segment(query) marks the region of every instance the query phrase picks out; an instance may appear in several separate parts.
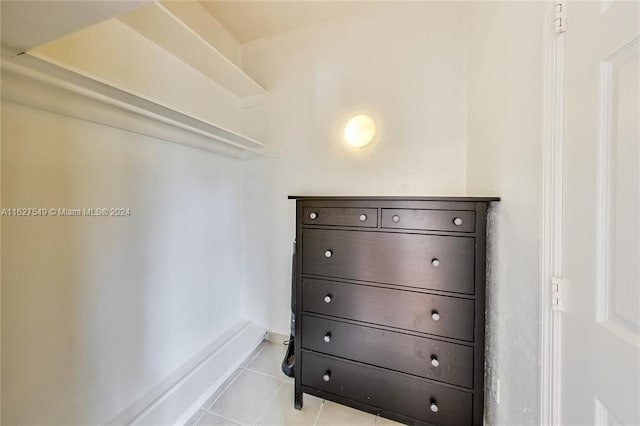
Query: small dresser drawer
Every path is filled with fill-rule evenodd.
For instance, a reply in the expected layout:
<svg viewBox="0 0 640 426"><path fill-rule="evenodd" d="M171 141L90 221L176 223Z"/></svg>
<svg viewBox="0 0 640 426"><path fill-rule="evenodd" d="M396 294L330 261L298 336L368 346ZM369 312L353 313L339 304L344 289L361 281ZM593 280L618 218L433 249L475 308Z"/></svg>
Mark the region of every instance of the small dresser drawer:
<svg viewBox="0 0 640 426"><path fill-rule="evenodd" d="M410 209L382 209L382 228L408 229L440 231L475 232L475 211L430 210Z"/></svg>
<svg viewBox="0 0 640 426"><path fill-rule="evenodd" d="M443 426L464 425L471 424L472 412L472 394L431 383L425 380L377 368L302 351L302 386L308 386L370 405L384 409L436 425Z"/></svg>
<svg viewBox="0 0 640 426"><path fill-rule="evenodd" d="M302 223L306 225L320 225L339 226L362 227L377 227L377 209L367 208L330 208L304 207L303 212Z"/></svg>
<svg viewBox="0 0 640 426"><path fill-rule="evenodd" d="M390 331L311 316L302 315L302 348L353 360L372 365L392 369L414 375L469 388L473 388L473 347L451 343Z"/></svg>
<svg viewBox="0 0 640 426"><path fill-rule="evenodd" d="M473 341L474 321L474 300L427 294L370 286L315 279L304 278L302 282L302 310L304 311L377 324L468 341Z"/></svg>
<svg viewBox="0 0 640 426"><path fill-rule="evenodd" d="M441 236L363 231L359 232L336 230L312 229L302 229L303 254L302 273L307 274L391 284L469 294L474 294L475 254L475 241L474 237Z"/></svg>

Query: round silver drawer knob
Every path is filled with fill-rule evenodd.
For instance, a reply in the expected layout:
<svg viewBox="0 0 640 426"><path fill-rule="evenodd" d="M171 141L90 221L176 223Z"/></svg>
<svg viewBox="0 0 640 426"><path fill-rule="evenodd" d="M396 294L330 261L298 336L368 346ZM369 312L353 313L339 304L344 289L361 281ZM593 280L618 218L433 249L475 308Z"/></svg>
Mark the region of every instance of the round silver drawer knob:
<svg viewBox="0 0 640 426"><path fill-rule="evenodd" d="M329 295L326 295L324 298L324 302L326 303L330 303L332 299L333 298Z"/></svg>
<svg viewBox="0 0 640 426"><path fill-rule="evenodd" d="M394 215L392 216L392 220L394 223L398 223L400 221L400 217L398 215Z"/></svg>
<svg viewBox="0 0 640 426"><path fill-rule="evenodd" d="M457 218L454 218L453 222L456 226L460 226L464 223L463 222L462 218L458 217L456 217Z"/></svg>
<svg viewBox="0 0 640 426"><path fill-rule="evenodd" d="M323 379L325 382L329 382L330 380L330 372L328 371L323 375Z"/></svg>
<svg viewBox="0 0 640 426"><path fill-rule="evenodd" d="M317 217L317 213L315 212L311 212L309 215L310 219L315 220Z"/></svg>
<svg viewBox="0 0 640 426"><path fill-rule="evenodd" d="M432 402L430 406L430 410L435 413L436 413L440 410L439 409L436 403L434 402Z"/></svg>
<svg viewBox="0 0 640 426"><path fill-rule="evenodd" d="M432 356L431 360L430 362L433 367L438 367L439 365L439 361L436 356Z"/></svg>
<svg viewBox="0 0 640 426"><path fill-rule="evenodd" d="M332 256L332 252L331 250L327 250L324 252L324 256L327 258L333 257Z"/></svg>
<svg viewBox="0 0 640 426"><path fill-rule="evenodd" d="M435 258L433 259L432 259L431 263L433 267L438 267L440 266L440 262L439 259Z"/></svg>
<svg viewBox="0 0 640 426"><path fill-rule="evenodd" d="M362 222L365 222L367 220L367 216L366 214L362 214L359 216L359 220Z"/></svg>
<svg viewBox="0 0 640 426"><path fill-rule="evenodd" d="M331 341L331 335L332 334L328 333L324 336L323 337L323 341L326 343L330 343Z"/></svg>
<svg viewBox="0 0 640 426"><path fill-rule="evenodd" d="M434 321L438 321L440 320L440 316L438 312L437 311L433 311L431 315L431 316Z"/></svg>

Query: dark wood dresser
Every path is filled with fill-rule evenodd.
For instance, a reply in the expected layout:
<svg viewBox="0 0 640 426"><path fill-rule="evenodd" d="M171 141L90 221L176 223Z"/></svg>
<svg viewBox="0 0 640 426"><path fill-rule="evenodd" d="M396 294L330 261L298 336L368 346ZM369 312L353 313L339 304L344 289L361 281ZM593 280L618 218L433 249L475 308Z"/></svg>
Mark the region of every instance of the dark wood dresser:
<svg viewBox="0 0 640 426"><path fill-rule="evenodd" d="M306 393L408 424L449 426L482 425L484 404L485 270L486 213L490 202L499 198L477 197L317 197L289 196L296 201L295 407L300 410Z"/></svg>

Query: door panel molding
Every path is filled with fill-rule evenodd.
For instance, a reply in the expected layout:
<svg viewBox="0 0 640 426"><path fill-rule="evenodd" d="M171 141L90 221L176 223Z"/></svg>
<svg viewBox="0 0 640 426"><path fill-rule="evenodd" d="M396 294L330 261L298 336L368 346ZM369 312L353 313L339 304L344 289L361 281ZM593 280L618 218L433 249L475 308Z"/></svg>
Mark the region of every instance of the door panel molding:
<svg viewBox="0 0 640 426"><path fill-rule="evenodd" d="M640 37L636 37L602 60L600 64L600 110L598 148L597 180L596 265L596 321L616 323L610 325L612 331L639 346L640 340L640 322L637 295L638 290L637 275L638 264L632 260L638 256L634 253L617 253L618 238L632 237L634 233L635 220L640 212L624 210L617 209L617 197L622 195L619 186L625 177L638 182L638 176L627 176L640 167L640 153L627 152L629 147L622 145L631 138L631 145L637 139L637 135L629 135L620 129L620 116L633 114L637 116L637 111L626 111L621 99L625 93L639 90L625 85L637 83L637 72L631 71L632 78L621 78L620 74L626 67L636 65L640 59ZM622 278L619 273L620 260L625 254L629 257L626 260ZM627 232L616 228L615 223L625 224ZM626 168L624 163L635 159L635 163ZM630 286L623 288L621 283L626 278ZM625 272L629 275L636 275L636 279L624 276Z"/></svg>

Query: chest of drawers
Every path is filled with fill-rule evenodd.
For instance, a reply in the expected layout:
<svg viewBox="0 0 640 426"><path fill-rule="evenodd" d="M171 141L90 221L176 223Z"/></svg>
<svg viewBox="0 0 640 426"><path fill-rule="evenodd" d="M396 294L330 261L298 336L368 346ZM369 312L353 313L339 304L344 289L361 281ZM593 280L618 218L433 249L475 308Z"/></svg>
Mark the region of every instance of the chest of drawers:
<svg viewBox="0 0 640 426"><path fill-rule="evenodd" d="M483 421L484 395L484 352L486 212L489 204L499 198L479 197L311 197L291 196L296 202L296 284L295 407L301 409L304 392L407 424L448 426L481 425Z"/></svg>

